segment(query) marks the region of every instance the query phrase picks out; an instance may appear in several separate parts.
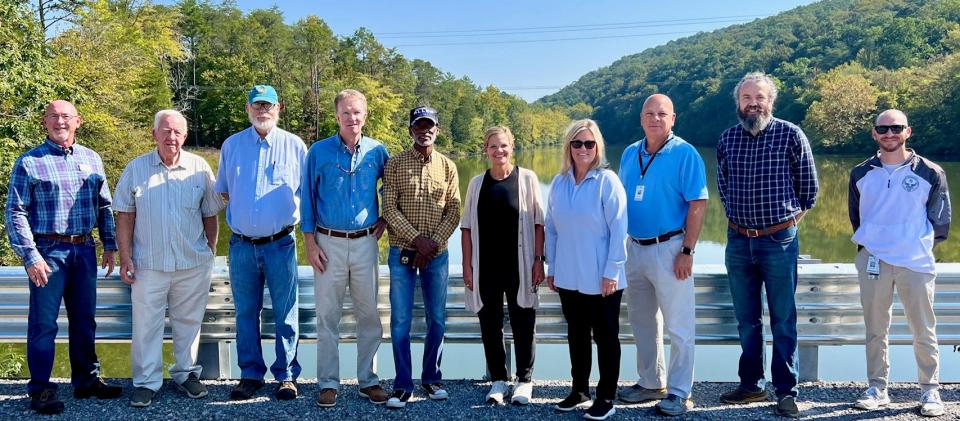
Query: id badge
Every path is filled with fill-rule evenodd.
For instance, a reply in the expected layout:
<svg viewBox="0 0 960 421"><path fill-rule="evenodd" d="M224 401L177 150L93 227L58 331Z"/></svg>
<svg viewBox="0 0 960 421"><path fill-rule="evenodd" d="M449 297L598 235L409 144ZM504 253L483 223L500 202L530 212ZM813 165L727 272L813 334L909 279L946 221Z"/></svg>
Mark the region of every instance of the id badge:
<svg viewBox="0 0 960 421"><path fill-rule="evenodd" d="M634 200L639 202L643 200L644 195L645 187L644 185L638 185L635 191Z"/></svg>
<svg viewBox="0 0 960 421"><path fill-rule="evenodd" d="M879 259L878 259L873 254L868 257L867 267L867 271L869 279L879 279L880 269Z"/></svg>

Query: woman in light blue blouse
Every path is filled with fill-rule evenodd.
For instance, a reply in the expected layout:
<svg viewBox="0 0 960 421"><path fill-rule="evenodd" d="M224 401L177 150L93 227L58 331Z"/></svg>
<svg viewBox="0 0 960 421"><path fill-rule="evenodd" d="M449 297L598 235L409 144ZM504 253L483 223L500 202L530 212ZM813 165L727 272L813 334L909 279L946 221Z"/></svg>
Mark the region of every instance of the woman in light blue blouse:
<svg viewBox="0 0 960 421"><path fill-rule="evenodd" d="M547 280L550 288L559 293L563 311L568 327L568 342L571 364L572 392L555 407L561 411L570 411L590 401L588 381L591 369L591 335L597 346L600 377L594 402L585 415L589 419L603 420L615 412L613 406L618 378L620 357L619 328L619 315L622 291L626 286L624 271L626 252L627 221L625 192L615 173L606 168L603 138L597 125L592 119L574 121L568 128L564 137L563 158L561 171L552 182L545 222L548 269Z"/></svg>

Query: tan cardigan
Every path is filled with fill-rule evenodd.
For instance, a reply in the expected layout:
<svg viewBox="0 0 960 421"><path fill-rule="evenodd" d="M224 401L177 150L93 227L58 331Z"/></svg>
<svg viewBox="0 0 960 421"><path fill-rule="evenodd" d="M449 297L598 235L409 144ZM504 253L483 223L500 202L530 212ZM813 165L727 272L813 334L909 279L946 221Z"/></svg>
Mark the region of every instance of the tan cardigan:
<svg viewBox="0 0 960 421"><path fill-rule="evenodd" d="M539 181L534 171L519 167L514 167L518 174L519 207L518 258L520 287L517 298L518 306L525 308L537 308L540 303L532 282L532 270L534 262L535 225L544 225L544 214ZM478 227L477 206L480 192L485 173L471 178L465 197L464 210L461 221L461 229L470 229L471 234L472 252L471 260L474 282L472 290L465 290L465 303L468 310L478 313L482 306L479 291L479 284L482 279L479 272L479 230L473 228Z"/></svg>

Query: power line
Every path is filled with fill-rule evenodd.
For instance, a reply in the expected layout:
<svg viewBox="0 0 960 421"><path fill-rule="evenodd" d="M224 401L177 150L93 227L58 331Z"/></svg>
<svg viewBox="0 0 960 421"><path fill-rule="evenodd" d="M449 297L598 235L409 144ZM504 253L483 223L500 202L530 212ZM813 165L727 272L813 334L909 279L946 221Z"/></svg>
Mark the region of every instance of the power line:
<svg viewBox="0 0 960 421"><path fill-rule="evenodd" d="M735 15L733 16L721 16L692 18L672 19L641 21L617 22L588 24L570 25L527 27L510 28L454 30L430 31L412 31L390 32L383 32L373 33L379 38L383 36L416 35L439 34L493 32L502 31L535 30L564 29L624 25L649 24L665 24L683 22L690 22L700 20L723 19L742 19L764 17L768 15Z"/></svg>
<svg viewBox="0 0 960 421"><path fill-rule="evenodd" d="M747 19L722 19L715 18L708 20L703 20L692 22L681 22L665 24L654 23L620 24L574 28L576 27L565 27L554 29L535 30L531 29L503 30L494 30L478 32L458 31L450 31L450 33L435 34L433 33L425 33L406 35L377 35L378 39L430 38L473 37L485 37L507 35L518 35L552 33L564 32L605 31L624 29L650 28L684 26L725 23L738 23L750 21Z"/></svg>

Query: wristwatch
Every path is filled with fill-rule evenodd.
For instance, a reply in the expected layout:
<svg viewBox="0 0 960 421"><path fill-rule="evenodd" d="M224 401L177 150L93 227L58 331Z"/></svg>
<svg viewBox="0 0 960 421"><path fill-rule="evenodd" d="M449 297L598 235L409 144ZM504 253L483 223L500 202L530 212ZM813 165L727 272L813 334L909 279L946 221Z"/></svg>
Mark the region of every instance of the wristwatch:
<svg viewBox="0 0 960 421"><path fill-rule="evenodd" d="M695 250L689 247L683 246L682 245L680 252L681 253L687 255L693 256L695 254Z"/></svg>
<svg viewBox="0 0 960 421"><path fill-rule="evenodd" d="M546 256L542 255L537 255L539 256L535 256L534 259L535 261L546 262Z"/></svg>

